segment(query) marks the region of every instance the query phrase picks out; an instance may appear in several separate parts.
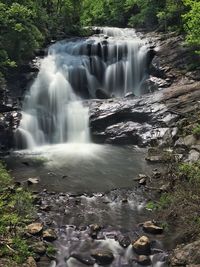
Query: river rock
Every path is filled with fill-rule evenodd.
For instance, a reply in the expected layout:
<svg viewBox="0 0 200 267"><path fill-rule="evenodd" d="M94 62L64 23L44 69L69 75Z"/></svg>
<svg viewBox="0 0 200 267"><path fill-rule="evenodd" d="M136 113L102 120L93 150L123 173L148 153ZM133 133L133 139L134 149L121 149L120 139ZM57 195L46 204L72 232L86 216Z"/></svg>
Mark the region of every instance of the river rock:
<svg viewBox="0 0 200 267"><path fill-rule="evenodd" d="M131 241L129 237L129 236L119 236L118 239L118 241L121 247L122 246L123 248L127 248L131 243Z"/></svg>
<svg viewBox="0 0 200 267"><path fill-rule="evenodd" d="M154 222L150 221L146 221L148 222L144 222L143 225L143 230L148 233L153 234L162 234L164 230L162 227L157 226Z"/></svg>
<svg viewBox="0 0 200 267"><path fill-rule="evenodd" d="M34 243L34 244L30 246L31 250L35 253L41 255L45 254L46 250L46 247L44 243L42 242L36 242L38 243Z"/></svg>
<svg viewBox="0 0 200 267"><path fill-rule="evenodd" d="M194 242L189 244L178 247L174 250L170 258L171 265L174 266L183 266L190 265L194 264L195 265L200 263L200 240L198 240Z"/></svg>
<svg viewBox="0 0 200 267"><path fill-rule="evenodd" d="M149 256L143 255L139 255L138 258L134 259L134 261L143 266L147 266L151 265L151 260Z"/></svg>
<svg viewBox="0 0 200 267"><path fill-rule="evenodd" d="M37 184L39 183L39 178L35 177L37 178L29 178L27 181L28 185Z"/></svg>
<svg viewBox="0 0 200 267"><path fill-rule="evenodd" d="M180 137L175 143L175 147L179 147L178 146L182 147L187 146L185 147L190 147L196 144L197 142L197 140L194 135L189 135L185 137Z"/></svg>
<svg viewBox="0 0 200 267"><path fill-rule="evenodd" d="M94 239L97 239L98 232L100 231L102 227L97 224L93 224L88 227L90 227L90 231L89 235Z"/></svg>
<svg viewBox="0 0 200 267"><path fill-rule="evenodd" d="M43 232L43 239L46 241L51 242L56 240L57 238L57 236L54 230L52 229L48 229L44 231Z"/></svg>
<svg viewBox="0 0 200 267"><path fill-rule="evenodd" d="M193 163L199 160L200 156L200 153L197 151L193 149L191 150L190 151L188 157L186 161L192 163Z"/></svg>
<svg viewBox="0 0 200 267"><path fill-rule="evenodd" d="M99 265L108 265L112 263L114 259L114 257L113 253L109 250L102 250L98 249L100 250L93 251L91 254L92 257L96 260Z"/></svg>
<svg viewBox="0 0 200 267"><path fill-rule="evenodd" d="M43 229L43 224L41 223L33 223L27 226L27 230L29 234L36 235L41 233Z"/></svg>
<svg viewBox="0 0 200 267"><path fill-rule="evenodd" d="M136 253L140 255L149 255L150 253L150 241L148 237L144 236L141 237L137 240L132 243L133 248Z"/></svg>
<svg viewBox="0 0 200 267"><path fill-rule="evenodd" d="M146 178L141 178L143 179L139 180L139 185L146 185Z"/></svg>
<svg viewBox="0 0 200 267"><path fill-rule="evenodd" d="M27 267L37 267L36 261L35 261L33 257L28 257L27 262Z"/></svg>
<svg viewBox="0 0 200 267"><path fill-rule="evenodd" d="M95 263L95 259L93 258L89 255L84 254L80 253L73 253L69 256L84 264L89 266L93 266Z"/></svg>

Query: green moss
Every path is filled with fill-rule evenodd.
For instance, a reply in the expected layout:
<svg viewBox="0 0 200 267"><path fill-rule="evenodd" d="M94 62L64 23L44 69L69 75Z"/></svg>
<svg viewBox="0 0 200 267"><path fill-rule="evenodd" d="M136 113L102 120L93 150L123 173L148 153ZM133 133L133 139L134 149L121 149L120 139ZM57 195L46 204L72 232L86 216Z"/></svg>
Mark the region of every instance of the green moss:
<svg viewBox="0 0 200 267"><path fill-rule="evenodd" d="M49 255L55 255L57 251L55 247L53 245L49 244L47 248L46 253Z"/></svg>
<svg viewBox="0 0 200 267"><path fill-rule="evenodd" d="M188 181L194 183L200 183L200 161L198 161L194 163L181 163L178 167L178 175L184 178Z"/></svg>

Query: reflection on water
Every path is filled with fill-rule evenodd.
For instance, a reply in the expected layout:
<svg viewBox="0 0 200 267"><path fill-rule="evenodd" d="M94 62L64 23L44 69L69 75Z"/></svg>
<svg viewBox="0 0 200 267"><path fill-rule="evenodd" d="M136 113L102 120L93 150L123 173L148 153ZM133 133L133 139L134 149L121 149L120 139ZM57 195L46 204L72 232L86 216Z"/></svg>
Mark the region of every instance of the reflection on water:
<svg viewBox="0 0 200 267"><path fill-rule="evenodd" d="M147 164L145 160L145 151L134 147L121 147L105 145L87 144L74 144L63 144L39 147L31 151L27 150L15 152L12 157L7 160L9 167L13 169L13 173L17 180L23 180L29 177L39 177L40 179L39 188L46 188L49 190L65 192L100 192L110 190L114 188L128 187L132 187L134 183L133 180L139 173L146 173L148 174L152 167Z"/></svg>

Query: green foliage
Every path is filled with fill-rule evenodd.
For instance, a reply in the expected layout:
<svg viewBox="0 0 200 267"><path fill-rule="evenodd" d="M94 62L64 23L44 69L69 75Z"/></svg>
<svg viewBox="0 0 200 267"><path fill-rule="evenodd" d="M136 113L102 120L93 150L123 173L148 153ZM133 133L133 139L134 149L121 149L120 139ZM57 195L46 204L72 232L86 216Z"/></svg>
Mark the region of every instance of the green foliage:
<svg viewBox="0 0 200 267"><path fill-rule="evenodd" d="M4 164L0 163L0 219L0 239L3 240L1 246L0 255L10 259L11 262L9 266L12 266L12 261L20 264L24 262L31 254L26 240L24 240L22 236L24 227L25 227L28 219L28 221L36 214L32 202L33 202L31 193L20 187L16 187L12 184L12 180L10 174L6 170Z"/></svg>
<svg viewBox="0 0 200 267"><path fill-rule="evenodd" d="M46 251L47 255L55 255L57 252L56 248L52 245L50 244L49 243Z"/></svg>
<svg viewBox="0 0 200 267"><path fill-rule="evenodd" d="M146 209L149 210L153 211L156 210L161 210L169 207L169 206L173 201L173 197L168 193L164 193L164 195L163 193L157 202L151 201L149 201L146 205Z"/></svg>
<svg viewBox="0 0 200 267"><path fill-rule="evenodd" d="M13 248L15 252L15 254L13 256L13 260L20 264L24 262L28 257L32 255L30 251L29 252L29 247L26 241L21 238L17 237L14 237L16 238L13 238L12 243L13 241Z"/></svg>
<svg viewBox="0 0 200 267"><path fill-rule="evenodd" d="M200 124L196 125L193 129L192 132L195 136L199 138L200 136Z"/></svg>
<svg viewBox="0 0 200 267"><path fill-rule="evenodd" d="M186 39L188 44L191 45L198 46L198 51L196 52L200 53L200 47L199 49L200 43L200 2L196 0L184 0L184 2L185 6L190 10L185 14L183 14L184 23L184 27L187 34L187 35Z"/></svg>
<svg viewBox="0 0 200 267"><path fill-rule="evenodd" d="M151 201L149 201L148 203L147 201L145 208L148 210L155 210L157 207L155 202Z"/></svg>
<svg viewBox="0 0 200 267"><path fill-rule="evenodd" d="M0 38L0 73L6 76L9 69L20 65L25 60L33 56L35 50L41 47L45 40L60 35L64 36L67 33L79 33L79 22L82 0L52 0L48 1L20 0L11 1L7 0L2 0L0 3L0 29L1 33Z"/></svg>
<svg viewBox="0 0 200 267"><path fill-rule="evenodd" d="M189 182L194 183L200 183L200 161L198 161L194 163L181 163L179 166L178 171L180 172L179 175L186 178Z"/></svg>
<svg viewBox="0 0 200 267"><path fill-rule="evenodd" d="M10 185L12 180L10 175L7 171L3 163L1 161L0 164L0 186L1 184L0 188L0 192L2 192L6 187Z"/></svg>
<svg viewBox="0 0 200 267"><path fill-rule="evenodd" d="M165 194L162 194L159 200L157 205L158 209L162 209L170 207L169 206L173 201L173 197L168 193L163 193Z"/></svg>

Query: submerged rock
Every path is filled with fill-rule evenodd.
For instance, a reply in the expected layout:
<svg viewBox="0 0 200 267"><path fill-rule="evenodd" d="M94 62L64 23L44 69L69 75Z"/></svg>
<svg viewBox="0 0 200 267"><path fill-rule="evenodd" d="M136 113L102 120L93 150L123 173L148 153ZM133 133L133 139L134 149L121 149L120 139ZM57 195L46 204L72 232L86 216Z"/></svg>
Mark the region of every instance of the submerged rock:
<svg viewBox="0 0 200 267"><path fill-rule="evenodd" d="M96 261L99 265L108 265L112 263L114 259L114 257L113 253L109 250L95 250L97 251L93 251L91 255Z"/></svg>
<svg viewBox="0 0 200 267"><path fill-rule="evenodd" d="M148 237L144 236L141 237L137 240L132 243L133 248L136 253L140 255L149 255L150 253L150 241Z"/></svg>
<svg viewBox="0 0 200 267"><path fill-rule="evenodd" d="M95 259L93 258L89 255L78 253L73 253L69 256L84 264L89 266L93 266L95 263Z"/></svg>

